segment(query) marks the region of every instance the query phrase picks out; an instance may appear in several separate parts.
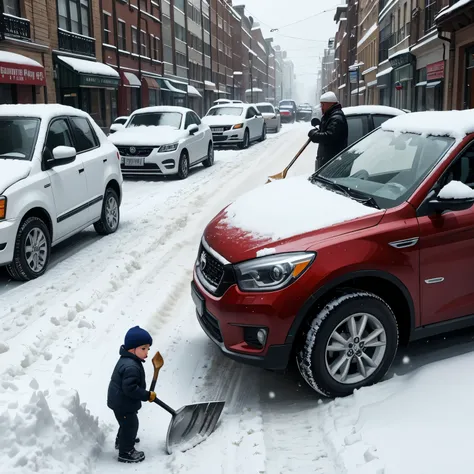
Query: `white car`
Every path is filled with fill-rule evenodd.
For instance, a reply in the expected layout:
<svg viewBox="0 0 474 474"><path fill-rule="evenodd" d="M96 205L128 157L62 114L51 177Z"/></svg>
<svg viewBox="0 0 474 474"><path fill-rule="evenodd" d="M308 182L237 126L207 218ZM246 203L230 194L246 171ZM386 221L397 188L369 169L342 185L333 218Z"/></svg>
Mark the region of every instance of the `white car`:
<svg viewBox="0 0 474 474"><path fill-rule="evenodd" d="M109 129L109 134L112 134L121 129L128 119L130 117L126 116L118 116L111 125Z"/></svg>
<svg viewBox="0 0 474 474"><path fill-rule="evenodd" d="M273 131L277 134L281 128L281 116L279 110L274 107L273 104L264 102L256 104L257 109L261 113L264 118L267 129L267 131Z"/></svg>
<svg viewBox="0 0 474 474"><path fill-rule="evenodd" d="M214 151L211 131L209 127L203 123L194 111L186 108L171 106L156 106L136 110L129 118L124 127L108 138L117 146L121 156L121 164L123 176L168 175L175 175L181 179L188 178L190 168L201 163L206 167L214 165Z"/></svg>
<svg viewBox="0 0 474 474"><path fill-rule="evenodd" d="M211 127L214 145L236 145L243 149L248 148L253 141L265 141L267 130L263 116L253 104L226 104L212 107L201 121Z"/></svg>
<svg viewBox="0 0 474 474"><path fill-rule="evenodd" d="M123 182L118 151L88 114L75 108L54 104L50 105L1 105L0 110L0 220L0 265L5 266L12 278L19 280L30 280L41 276L46 270L50 257L51 247L93 224L98 234L109 234L115 232L119 225Z"/></svg>

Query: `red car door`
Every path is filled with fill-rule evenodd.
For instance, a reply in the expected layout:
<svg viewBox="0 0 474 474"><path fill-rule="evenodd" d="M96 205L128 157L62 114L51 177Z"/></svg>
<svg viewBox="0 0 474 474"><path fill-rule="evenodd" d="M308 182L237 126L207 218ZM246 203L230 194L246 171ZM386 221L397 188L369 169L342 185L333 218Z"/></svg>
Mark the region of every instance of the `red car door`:
<svg viewBox="0 0 474 474"><path fill-rule="evenodd" d="M421 316L422 326L474 314L474 206L467 210L446 212L441 215L427 215L419 217L420 235L420 266ZM474 144L472 144L461 153L443 175L440 182L442 187L452 180L460 181L474 188Z"/></svg>

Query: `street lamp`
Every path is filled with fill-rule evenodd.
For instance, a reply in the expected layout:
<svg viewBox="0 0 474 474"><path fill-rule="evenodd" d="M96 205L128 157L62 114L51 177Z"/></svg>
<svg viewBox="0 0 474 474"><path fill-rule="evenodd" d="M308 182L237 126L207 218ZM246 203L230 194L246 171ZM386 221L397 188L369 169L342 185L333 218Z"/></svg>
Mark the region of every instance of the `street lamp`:
<svg viewBox="0 0 474 474"><path fill-rule="evenodd" d="M242 76L243 74L243 72L239 71L234 71L232 75L233 83L233 98L235 101L235 76Z"/></svg>

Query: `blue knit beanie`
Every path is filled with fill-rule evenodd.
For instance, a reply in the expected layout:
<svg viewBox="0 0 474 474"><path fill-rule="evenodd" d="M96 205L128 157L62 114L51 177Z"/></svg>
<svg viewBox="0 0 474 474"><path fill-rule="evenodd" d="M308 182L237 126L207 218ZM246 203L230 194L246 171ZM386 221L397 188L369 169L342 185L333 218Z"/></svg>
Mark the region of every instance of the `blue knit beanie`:
<svg viewBox="0 0 474 474"><path fill-rule="evenodd" d="M143 345L149 344L152 345L152 338L150 334L145 330L139 327L140 326L136 326L130 329L129 329L125 336L124 345L125 350L133 349Z"/></svg>

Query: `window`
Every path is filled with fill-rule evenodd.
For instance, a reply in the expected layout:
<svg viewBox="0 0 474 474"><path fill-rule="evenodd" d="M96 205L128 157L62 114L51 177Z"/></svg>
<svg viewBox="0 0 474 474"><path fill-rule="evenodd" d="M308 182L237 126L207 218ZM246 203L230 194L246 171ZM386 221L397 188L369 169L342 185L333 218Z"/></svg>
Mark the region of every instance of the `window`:
<svg viewBox="0 0 474 474"><path fill-rule="evenodd" d="M386 115L373 115L374 129L378 128L379 127L386 121L394 117Z"/></svg>
<svg viewBox="0 0 474 474"><path fill-rule="evenodd" d="M150 7L150 12L152 16L159 17L159 0L151 0Z"/></svg>
<svg viewBox="0 0 474 474"><path fill-rule="evenodd" d="M141 31L141 55L147 57L147 34L145 31Z"/></svg>
<svg viewBox="0 0 474 474"><path fill-rule="evenodd" d="M197 114L195 112L191 112L191 113L194 117L194 120L197 125L201 125L201 121Z"/></svg>
<svg viewBox="0 0 474 474"><path fill-rule="evenodd" d="M187 59L186 55L182 54L183 53L176 52L176 65L179 66L183 67L187 67Z"/></svg>
<svg viewBox="0 0 474 474"><path fill-rule="evenodd" d="M109 14L108 14L104 12L103 15L103 27L104 29L103 42L107 44L110 44L110 34L111 32L109 28L110 28L109 21Z"/></svg>
<svg viewBox="0 0 474 474"><path fill-rule="evenodd" d="M175 37L179 40L186 42L186 29L180 25L175 22Z"/></svg>
<svg viewBox="0 0 474 474"><path fill-rule="evenodd" d="M459 181L467 185L472 188L474 188L474 146L472 145L460 155L448 169L441 180L442 184L442 188L444 186L453 180Z"/></svg>
<svg viewBox="0 0 474 474"><path fill-rule="evenodd" d="M67 122L63 119L59 119L52 122L49 130L46 142L46 147L52 152L56 147L61 146L65 146L72 147L74 146L72 142L70 133Z"/></svg>
<svg viewBox="0 0 474 474"><path fill-rule="evenodd" d="M351 116L353 117L347 116L348 130L348 145L350 145L361 138L369 132L368 121L368 116Z"/></svg>
<svg viewBox="0 0 474 474"><path fill-rule="evenodd" d="M89 122L86 118L78 117L72 117L71 121L73 125L73 129L75 140L77 153L79 153L90 150L99 146L99 143L93 131Z"/></svg>
<svg viewBox="0 0 474 474"><path fill-rule="evenodd" d="M89 36L89 27L90 23L89 16L89 0L58 0L58 7L59 27L69 31L87 36Z"/></svg>
<svg viewBox="0 0 474 474"><path fill-rule="evenodd" d="M131 29L132 47L132 53L137 54L138 54L138 44L137 31L136 27L133 27L132 25Z"/></svg>
<svg viewBox="0 0 474 474"><path fill-rule="evenodd" d="M4 12L5 13L10 15L19 16L20 16L21 12L20 11L20 5L18 0L3 0Z"/></svg>
<svg viewBox="0 0 474 474"><path fill-rule="evenodd" d="M195 121L193 114L189 112L186 117L185 126L184 128L187 129L190 125L197 124Z"/></svg>
<svg viewBox="0 0 474 474"><path fill-rule="evenodd" d="M185 11L185 0L175 0L174 3L175 8L177 8L183 12Z"/></svg>
<svg viewBox="0 0 474 474"><path fill-rule="evenodd" d="M257 115L255 111L252 107L250 107L247 112L246 117L246 119L250 119Z"/></svg>
<svg viewBox="0 0 474 474"><path fill-rule="evenodd" d="M10 118L4 117L0 119L0 134L3 138L0 141L0 158L3 160L30 160L34 152L37 133L40 123L39 119L21 118Z"/></svg>
<svg viewBox="0 0 474 474"><path fill-rule="evenodd" d="M124 51L126 51L127 48L126 43L126 23L120 20L118 22L118 48Z"/></svg>
<svg viewBox="0 0 474 474"><path fill-rule="evenodd" d="M210 32L210 19L208 17L204 16L203 17L203 23L204 29L206 32Z"/></svg>
<svg viewBox="0 0 474 474"><path fill-rule="evenodd" d="M223 21L222 16L221 18L218 14L217 19L217 24L219 28L222 28L223 26Z"/></svg>
<svg viewBox="0 0 474 474"><path fill-rule="evenodd" d="M207 43L204 43L204 54L210 57L211 55L211 45Z"/></svg>
<svg viewBox="0 0 474 474"><path fill-rule="evenodd" d="M180 130L182 119L182 114L177 112L155 112L153 113L141 113L133 115L128 125L129 128L133 127L146 126L169 126Z"/></svg>
<svg viewBox="0 0 474 474"><path fill-rule="evenodd" d="M147 0L140 0L140 7L141 11L147 12L148 11L147 8Z"/></svg>

